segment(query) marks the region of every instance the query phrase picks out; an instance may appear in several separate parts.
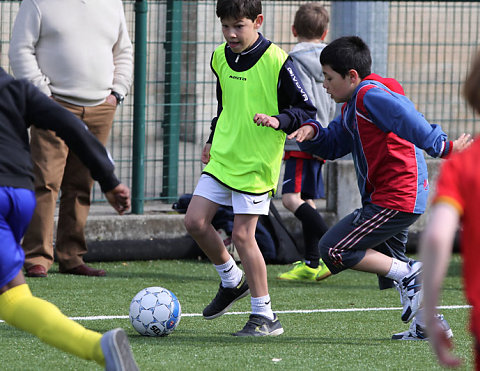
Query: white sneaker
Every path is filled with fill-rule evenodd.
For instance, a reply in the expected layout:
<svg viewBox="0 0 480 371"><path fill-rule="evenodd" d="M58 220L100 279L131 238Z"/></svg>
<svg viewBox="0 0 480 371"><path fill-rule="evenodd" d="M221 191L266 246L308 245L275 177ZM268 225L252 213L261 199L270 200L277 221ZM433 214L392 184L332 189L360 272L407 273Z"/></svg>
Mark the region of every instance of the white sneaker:
<svg viewBox="0 0 480 371"><path fill-rule="evenodd" d="M408 264L410 267L410 273L403 278L400 283L395 283L395 285L400 294L400 298L403 308L401 318L404 323L408 323L416 314L418 310L421 306L423 293L421 289L421 283L422 263L417 261L409 261Z"/></svg>
<svg viewBox="0 0 480 371"><path fill-rule="evenodd" d="M428 338L424 328L416 323L416 317L412 322L408 330L406 331L395 334L392 336L392 340L428 340ZM443 315L439 314L437 318L440 322L441 327L442 327L446 334L447 338L453 338L453 333L447 321L445 320Z"/></svg>

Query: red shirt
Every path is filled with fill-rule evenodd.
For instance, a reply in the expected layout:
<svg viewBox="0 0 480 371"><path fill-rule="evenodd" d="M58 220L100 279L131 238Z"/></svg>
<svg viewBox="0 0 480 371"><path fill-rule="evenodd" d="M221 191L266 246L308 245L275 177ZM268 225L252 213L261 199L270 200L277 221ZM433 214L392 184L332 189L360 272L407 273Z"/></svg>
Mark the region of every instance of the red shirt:
<svg viewBox="0 0 480 371"><path fill-rule="evenodd" d="M461 251L463 258L463 273L465 290L467 299L473 307L472 327L476 333L480 333L480 271L479 267L480 257L480 138L477 138L469 148L457 154L453 154L450 159L445 161L442 165L433 202L444 202L448 203L456 208L461 218L462 229L460 238L461 244Z"/></svg>

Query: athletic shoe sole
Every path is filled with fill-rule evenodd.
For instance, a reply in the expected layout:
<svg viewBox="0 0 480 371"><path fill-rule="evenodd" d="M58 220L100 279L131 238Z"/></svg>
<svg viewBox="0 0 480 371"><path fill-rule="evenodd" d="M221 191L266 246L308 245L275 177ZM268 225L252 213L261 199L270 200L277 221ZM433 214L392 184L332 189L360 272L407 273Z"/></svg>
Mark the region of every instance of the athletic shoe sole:
<svg viewBox="0 0 480 371"><path fill-rule="evenodd" d="M138 371L139 369L134 359L127 336L124 330L119 328L106 332L101 339L101 346L105 359L105 371Z"/></svg>

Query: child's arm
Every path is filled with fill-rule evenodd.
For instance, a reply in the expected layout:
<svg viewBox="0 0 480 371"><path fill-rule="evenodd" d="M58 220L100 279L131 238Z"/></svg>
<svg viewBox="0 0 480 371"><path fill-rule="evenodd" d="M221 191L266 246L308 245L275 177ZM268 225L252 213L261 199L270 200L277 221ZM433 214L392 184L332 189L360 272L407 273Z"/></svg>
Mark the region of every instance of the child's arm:
<svg viewBox="0 0 480 371"><path fill-rule="evenodd" d="M434 204L430 212L428 223L422 235L420 243L420 254L423 264L423 285L424 316L430 343L441 365L448 367L456 367L461 364L461 360L452 353L453 344L451 340L446 338L445 331L438 324L436 307L438 304L443 281L447 271L451 256L455 234L460 220L459 210L455 207L448 203L440 202Z"/></svg>
<svg viewBox="0 0 480 371"><path fill-rule="evenodd" d="M211 143L209 143L207 142L203 148L201 158L202 163L207 165L210 159L210 155Z"/></svg>
<svg viewBox="0 0 480 371"><path fill-rule="evenodd" d="M344 156L352 151L352 137L343 127L341 123L341 114L325 128L318 122L314 120L308 120L307 122L303 123L301 127L286 137L289 139L296 139L299 144L300 150L311 153L324 159L333 160Z"/></svg>
<svg viewBox="0 0 480 371"><path fill-rule="evenodd" d="M85 124L70 112L51 99L25 80L20 80L17 84L24 84L24 102L22 102L25 122L31 124L40 129L51 130L55 132L79 158L90 171L92 178L98 181L104 193L111 191L121 183L114 173L114 164L107 150L89 130Z"/></svg>
<svg viewBox="0 0 480 371"><path fill-rule="evenodd" d="M292 61L291 58L288 58L281 69L279 75L279 79L277 91L278 100L279 114L274 116L279 122L278 130L282 130L288 134L299 128L301 124L311 119L315 119L316 109L305 92Z"/></svg>
<svg viewBox="0 0 480 371"><path fill-rule="evenodd" d="M416 110L414 105L407 97L390 93L378 88L371 88L364 96L361 102L357 101L357 109L362 113L362 104L368 116L376 126L385 132L391 132L423 149L432 157L447 157L454 151L461 150L469 145L471 141L470 135L463 135L454 141L450 141L439 125L429 123L420 112Z"/></svg>

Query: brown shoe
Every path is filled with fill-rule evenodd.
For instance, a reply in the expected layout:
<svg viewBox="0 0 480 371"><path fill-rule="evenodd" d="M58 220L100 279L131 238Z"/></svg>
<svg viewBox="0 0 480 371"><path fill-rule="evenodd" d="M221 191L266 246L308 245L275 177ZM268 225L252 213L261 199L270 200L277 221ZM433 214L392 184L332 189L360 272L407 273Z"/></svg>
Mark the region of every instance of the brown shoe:
<svg viewBox="0 0 480 371"><path fill-rule="evenodd" d="M47 272L46 268L41 265L34 265L32 266L26 270L26 276L29 277L47 277Z"/></svg>
<svg viewBox="0 0 480 371"><path fill-rule="evenodd" d="M105 270L97 269L95 269L86 265L87 264L83 264L78 266L71 269L65 270L60 270L60 273L65 274L81 275L86 276L105 276L106 274Z"/></svg>

